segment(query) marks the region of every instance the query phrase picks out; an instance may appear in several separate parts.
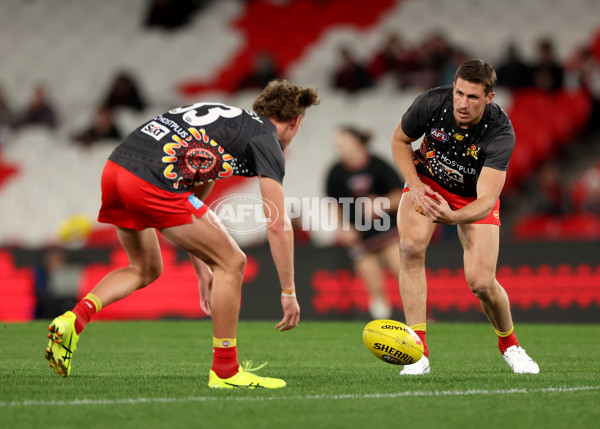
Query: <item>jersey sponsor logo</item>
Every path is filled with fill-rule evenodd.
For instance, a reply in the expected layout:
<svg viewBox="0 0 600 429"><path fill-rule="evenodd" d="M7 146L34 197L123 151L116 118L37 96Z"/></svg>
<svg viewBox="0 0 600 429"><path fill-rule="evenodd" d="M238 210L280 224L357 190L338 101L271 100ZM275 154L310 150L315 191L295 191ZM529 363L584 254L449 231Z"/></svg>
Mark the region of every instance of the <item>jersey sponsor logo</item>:
<svg viewBox="0 0 600 429"><path fill-rule="evenodd" d="M465 137L466 136L457 132L455 133L454 133L452 137L457 141L462 141Z"/></svg>
<svg viewBox="0 0 600 429"><path fill-rule="evenodd" d="M455 160L450 158L443 153L439 153L438 155L441 162L440 163L442 166L447 167L454 169L462 174L471 175L476 175L478 170L468 165L463 165Z"/></svg>
<svg viewBox="0 0 600 429"><path fill-rule="evenodd" d="M442 142L446 142L449 140L449 136L444 132L434 127L431 131L431 135L434 139L439 141Z"/></svg>
<svg viewBox="0 0 600 429"><path fill-rule="evenodd" d="M174 132L178 134L182 139L186 139L189 135L187 131L180 126L177 122L162 115L158 115L154 120L168 127Z"/></svg>
<svg viewBox="0 0 600 429"><path fill-rule="evenodd" d="M154 138L156 141L160 141L163 137L169 133L169 129L155 121L151 121L145 126L140 131Z"/></svg>
<svg viewBox="0 0 600 429"><path fill-rule="evenodd" d="M441 162L439 162L439 164L444 170L446 176L451 180L456 181L454 182L464 183L464 176L457 170L450 167L446 165Z"/></svg>

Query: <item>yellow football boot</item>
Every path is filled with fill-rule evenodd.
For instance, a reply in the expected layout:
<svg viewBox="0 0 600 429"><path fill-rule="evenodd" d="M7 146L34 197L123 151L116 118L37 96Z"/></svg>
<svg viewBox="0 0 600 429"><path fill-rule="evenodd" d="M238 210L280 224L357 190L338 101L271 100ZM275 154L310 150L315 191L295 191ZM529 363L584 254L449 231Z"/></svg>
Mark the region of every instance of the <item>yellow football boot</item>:
<svg viewBox="0 0 600 429"><path fill-rule="evenodd" d="M247 388L251 389L260 388L269 388L271 389L285 387L286 383L284 380L275 378L257 376L256 374L246 371L240 366L238 372L233 376L226 379L219 378L214 371L210 370L208 386L212 388Z"/></svg>
<svg viewBox="0 0 600 429"><path fill-rule="evenodd" d="M71 371L71 362L73 353L76 349L76 345L79 339L74 326L76 316L72 311L68 311L62 315L55 318L48 328L50 332L48 335L49 341L46 351L45 357L49 362L52 369L59 375L63 377L68 377Z"/></svg>

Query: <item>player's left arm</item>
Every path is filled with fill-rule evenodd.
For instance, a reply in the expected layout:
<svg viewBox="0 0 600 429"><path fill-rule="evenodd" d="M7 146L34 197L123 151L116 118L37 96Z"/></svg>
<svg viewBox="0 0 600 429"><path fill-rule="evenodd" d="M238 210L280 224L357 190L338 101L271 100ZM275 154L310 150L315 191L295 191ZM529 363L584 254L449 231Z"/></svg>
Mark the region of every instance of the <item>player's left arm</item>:
<svg viewBox="0 0 600 429"><path fill-rule="evenodd" d="M278 274L282 290L281 303L284 314L283 318L275 327L281 331L289 330L298 325L300 317L300 308L296 298L294 275L294 241L293 232L290 220L286 212L285 207L283 188L279 182L266 176L260 176L259 181L265 216L267 220L267 237L272 255Z"/></svg>
<svg viewBox="0 0 600 429"><path fill-rule="evenodd" d="M435 223L450 224L465 224L475 222L489 216L497 201L503 188L506 177L506 171L499 170L488 167L483 167L478 179L477 186L477 198L469 204L458 210L454 211L450 208L446 200L437 192L433 194L439 202L439 203L432 199L426 199L423 202L424 215L429 216Z"/></svg>
<svg viewBox="0 0 600 429"><path fill-rule="evenodd" d="M213 272L207 264L200 259L190 253L189 255L192 265L197 276L200 294L200 304L201 308L206 315L211 315L211 309L210 304L213 279Z"/></svg>

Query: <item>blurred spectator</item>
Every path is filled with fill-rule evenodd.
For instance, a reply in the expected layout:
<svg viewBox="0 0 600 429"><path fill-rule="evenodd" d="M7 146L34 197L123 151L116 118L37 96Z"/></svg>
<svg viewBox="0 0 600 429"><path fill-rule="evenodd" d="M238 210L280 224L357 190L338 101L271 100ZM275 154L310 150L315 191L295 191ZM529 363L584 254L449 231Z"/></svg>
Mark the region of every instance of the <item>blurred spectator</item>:
<svg viewBox="0 0 600 429"><path fill-rule="evenodd" d="M108 108L125 107L133 109L137 111L143 111L146 106L146 102L139 89L139 87L133 76L125 72L118 73L112 83L103 106Z"/></svg>
<svg viewBox="0 0 600 429"><path fill-rule="evenodd" d="M549 161L540 168L536 174L534 181L528 192L528 200L531 210L536 213L560 216L568 213L572 210L572 206L569 194L563 186L563 181L560 174L560 169L555 161Z"/></svg>
<svg viewBox="0 0 600 429"><path fill-rule="evenodd" d="M443 65L442 67L437 85L440 86L453 84L456 71L461 64L469 59L467 52L460 48L452 48L450 56Z"/></svg>
<svg viewBox="0 0 600 429"><path fill-rule="evenodd" d="M563 87L564 72L562 67L559 62L555 57L554 47L553 42L549 39L544 39L538 42L537 56L537 60L534 64L532 70L532 82L534 87L545 91L552 92L559 90Z"/></svg>
<svg viewBox="0 0 600 429"><path fill-rule="evenodd" d="M575 182L572 190L571 197L574 201L575 211L581 213L590 213L600 216L600 164L587 168Z"/></svg>
<svg viewBox="0 0 600 429"><path fill-rule="evenodd" d="M416 61L417 59L417 53L406 40L396 33L393 33L388 35L382 47L375 52L369 63L368 70L373 79L379 79L387 75L393 75L398 81L400 87L404 87L403 80L406 74L415 71L417 67Z"/></svg>
<svg viewBox="0 0 600 429"><path fill-rule="evenodd" d="M46 319L51 318L56 314L65 311L75 306L81 267L69 263L65 250L59 247L53 247L43 251L41 262L35 268L35 292L37 303L35 314L35 318L40 319Z"/></svg>
<svg viewBox="0 0 600 429"><path fill-rule="evenodd" d="M254 60L253 68L240 82L237 89L239 90L248 89L257 89L261 90L265 88L268 83L278 77L278 70L275 59L267 52L264 52L257 55Z"/></svg>
<svg viewBox="0 0 600 429"><path fill-rule="evenodd" d="M166 30L172 30L184 26L190 21L194 14L205 1L197 0L149 0L148 5L148 11L145 23L146 27L153 28L158 28Z"/></svg>
<svg viewBox="0 0 600 429"><path fill-rule="evenodd" d="M591 48L586 46L578 52L568 66L567 76L575 88L582 88L589 96L592 104L586 132L593 133L600 131L600 63L594 54Z"/></svg>
<svg viewBox="0 0 600 429"><path fill-rule="evenodd" d="M501 61L500 65L496 68L498 81L498 85L513 90L532 86L532 72L530 67L522 58L517 47L514 43L508 45L506 57Z"/></svg>
<svg viewBox="0 0 600 429"><path fill-rule="evenodd" d="M339 51L339 63L337 68L334 73L333 80L333 86L338 89L344 90L348 92L353 93L372 86L372 79L368 72L366 67L358 61L348 47L342 47Z"/></svg>
<svg viewBox="0 0 600 429"><path fill-rule="evenodd" d="M339 129L335 139L335 150L339 160L331 168L327 176L326 191L328 196L338 199L337 213L339 221L338 239L347 248L356 272L366 287L369 294L369 312L374 319L389 318L391 314L391 307L385 292L384 268L388 267L394 277L398 276L400 262L396 226L396 214L403 188L403 183L396 169L380 158L370 153L368 146L371 135L357 128L345 126ZM377 206L378 201L386 201L388 206ZM384 216L388 221L386 225L383 221ZM344 199L345 203L339 200Z"/></svg>
<svg viewBox="0 0 600 429"><path fill-rule="evenodd" d="M417 71L411 73L407 81L407 86L413 86L422 89L428 89L439 85L440 79L445 65L452 60L452 56L453 50L442 35L438 33L434 33L427 37L421 44L418 50L419 55L417 63L418 65Z"/></svg>
<svg viewBox="0 0 600 429"><path fill-rule="evenodd" d="M49 99L45 88L42 84L38 84L34 89L30 100L23 112L17 115L13 123L15 128L32 125L39 125L47 127L53 130L57 128L58 124L58 116L52 103Z"/></svg>
<svg viewBox="0 0 600 429"><path fill-rule="evenodd" d="M75 141L84 145L88 146L96 142L103 140L119 140L122 138L122 134L114 121L110 109L101 106L96 112L92 123L89 128L86 129L74 137Z"/></svg>

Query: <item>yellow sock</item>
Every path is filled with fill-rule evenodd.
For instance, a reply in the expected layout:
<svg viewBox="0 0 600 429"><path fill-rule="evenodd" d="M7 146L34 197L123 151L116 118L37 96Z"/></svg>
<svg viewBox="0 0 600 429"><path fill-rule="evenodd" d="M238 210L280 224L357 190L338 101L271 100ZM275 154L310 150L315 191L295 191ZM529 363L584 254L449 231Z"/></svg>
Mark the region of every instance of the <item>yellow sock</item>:
<svg viewBox="0 0 600 429"><path fill-rule="evenodd" d="M236 347L237 343L236 338L219 338L213 337L213 346L219 348L229 348Z"/></svg>
<svg viewBox="0 0 600 429"><path fill-rule="evenodd" d="M507 337L511 335L514 331L514 325L513 325L510 330L506 331L507 332L502 332L495 329L494 330L496 334L500 337Z"/></svg>
<svg viewBox="0 0 600 429"><path fill-rule="evenodd" d="M98 297L91 293L89 293L83 298L86 299L87 299L94 303L94 304L96 308L96 313L100 311L102 308L102 304L99 299Z"/></svg>
<svg viewBox="0 0 600 429"><path fill-rule="evenodd" d="M422 331L426 332L426 323L418 323L420 324L411 325L410 328L414 331Z"/></svg>

